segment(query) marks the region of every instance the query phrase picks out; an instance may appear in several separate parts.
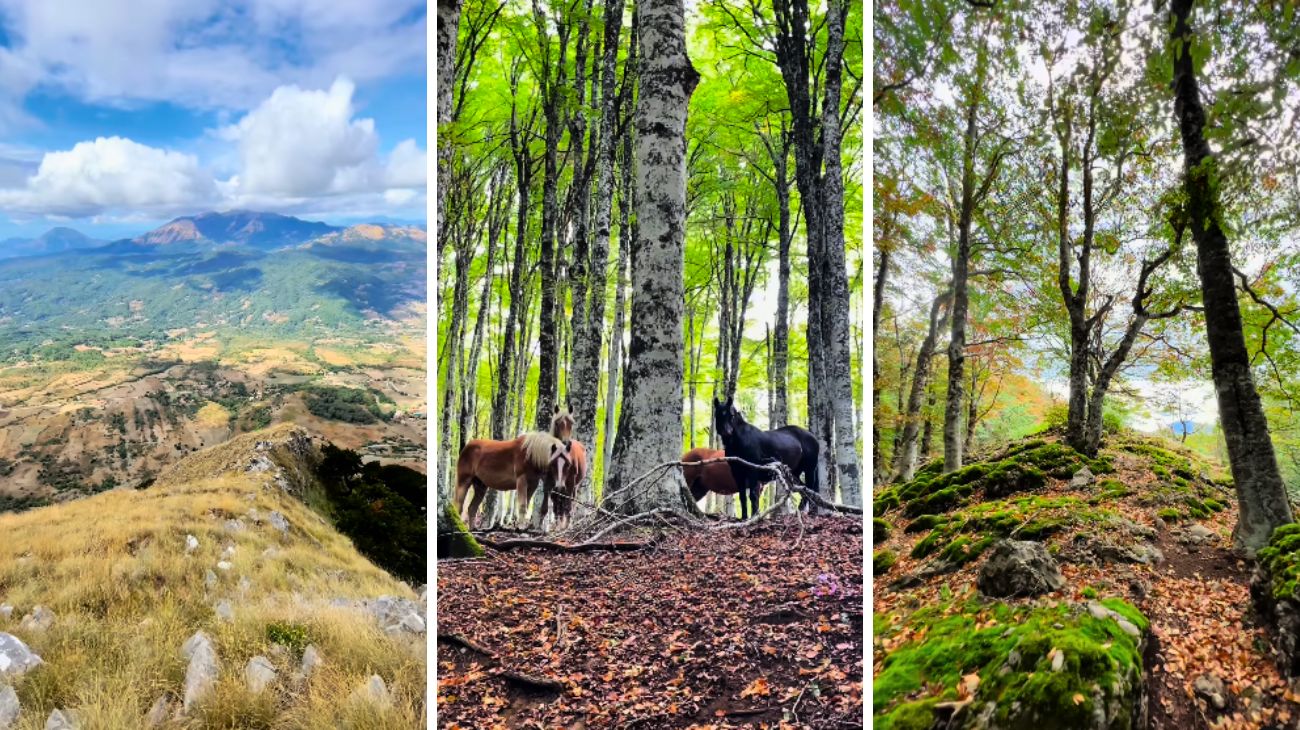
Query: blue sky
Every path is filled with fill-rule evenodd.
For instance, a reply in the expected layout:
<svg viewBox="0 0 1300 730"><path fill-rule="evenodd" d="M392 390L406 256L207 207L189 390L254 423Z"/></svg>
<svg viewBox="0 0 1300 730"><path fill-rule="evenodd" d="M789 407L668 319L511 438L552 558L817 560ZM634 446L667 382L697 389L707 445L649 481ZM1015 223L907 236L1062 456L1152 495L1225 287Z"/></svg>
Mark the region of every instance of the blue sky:
<svg viewBox="0 0 1300 730"><path fill-rule="evenodd" d="M427 35L426 4L419 0L0 0L0 238L35 235L60 224L106 239L134 235L178 215L233 208L266 210L341 223L369 220L425 220Z"/></svg>

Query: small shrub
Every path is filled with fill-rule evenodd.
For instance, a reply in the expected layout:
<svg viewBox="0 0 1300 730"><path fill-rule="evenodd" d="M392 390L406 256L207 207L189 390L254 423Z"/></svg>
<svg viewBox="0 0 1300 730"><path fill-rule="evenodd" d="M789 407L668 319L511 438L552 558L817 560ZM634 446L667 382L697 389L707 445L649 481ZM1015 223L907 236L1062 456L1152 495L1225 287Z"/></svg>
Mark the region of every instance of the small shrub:
<svg viewBox="0 0 1300 730"><path fill-rule="evenodd" d="M267 639L273 643L282 645L290 649L296 654L300 655L311 642L307 628L303 625L276 622L266 626Z"/></svg>

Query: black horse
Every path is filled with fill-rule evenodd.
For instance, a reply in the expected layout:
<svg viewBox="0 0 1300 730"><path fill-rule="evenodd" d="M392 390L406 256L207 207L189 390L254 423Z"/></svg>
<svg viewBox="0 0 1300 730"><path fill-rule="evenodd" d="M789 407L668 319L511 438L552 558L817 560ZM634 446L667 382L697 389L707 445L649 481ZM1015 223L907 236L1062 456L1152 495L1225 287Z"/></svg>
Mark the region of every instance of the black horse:
<svg viewBox="0 0 1300 730"><path fill-rule="evenodd" d="M737 457L754 464L777 462L784 463L801 483L818 494L817 470L820 447L816 439L808 430L795 426L786 426L770 431L763 431L746 422L741 413L734 407L732 397L723 403L713 399L714 425L723 443L726 456ZM757 512L760 485L775 479L771 471L756 469L734 462L729 462L733 477L741 495L742 519L746 519L752 511ZM800 509L808 509L810 500L801 496ZM811 511L816 514L816 505L812 504ZM745 503L748 494L750 505Z"/></svg>

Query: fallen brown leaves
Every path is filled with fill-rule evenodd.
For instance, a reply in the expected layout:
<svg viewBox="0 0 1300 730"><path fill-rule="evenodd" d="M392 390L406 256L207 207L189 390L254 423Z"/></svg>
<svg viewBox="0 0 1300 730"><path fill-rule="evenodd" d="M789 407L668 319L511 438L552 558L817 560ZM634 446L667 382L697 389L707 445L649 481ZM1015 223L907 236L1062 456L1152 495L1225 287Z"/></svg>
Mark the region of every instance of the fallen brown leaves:
<svg viewBox="0 0 1300 730"><path fill-rule="evenodd" d="M802 526L792 517L736 531L671 533L652 548L634 553L559 553L525 549L484 559L439 565L437 632L463 637L495 654L494 660L457 642L438 641L437 709L440 728L801 728L860 727L863 708L862 525L853 519L804 516ZM562 683L562 692L542 691L511 682L490 669L498 662L504 669Z"/></svg>

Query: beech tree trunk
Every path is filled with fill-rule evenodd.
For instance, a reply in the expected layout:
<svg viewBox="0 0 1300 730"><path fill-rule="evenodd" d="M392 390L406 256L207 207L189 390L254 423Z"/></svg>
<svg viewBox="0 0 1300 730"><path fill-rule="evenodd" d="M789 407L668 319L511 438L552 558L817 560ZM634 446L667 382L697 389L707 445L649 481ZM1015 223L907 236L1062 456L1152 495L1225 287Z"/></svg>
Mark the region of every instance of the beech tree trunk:
<svg viewBox="0 0 1300 730"><path fill-rule="evenodd" d="M557 199L560 172L559 145L563 130L562 104L568 91L566 69L569 34L569 26L564 18L547 19L538 2L534 0L534 22L542 48L542 99L545 133L544 169L539 264L541 304L538 334L539 349L538 360L539 368L538 393L535 416L535 429L547 431L557 402L559 352L557 336L556 306L557 299L556 254L557 226L560 212ZM552 21L555 25L558 44L558 57L553 57L548 26Z"/></svg>
<svg viewBox="0 0 1300 730"><path fill-rule="evenodd" d="M1206 113L1202 103L1191 51L1196 36L1190 22L1194 0L1171 0L1170 42L1173 47L1174 106L1184 154L1184 186L1189 224L1197 249L1197 261L1211 362L1222 428L1240 506L1233 544L1251 554L1265 545L1275 527L1294 521L1278 466L1262 402L1256 390L1245 343L1228 240L1220 222L1219 181L1216 160L1205 137Z"/></svg>
<svg viewBox="0 0 1300 730"><path fill-rule="evenodd" d="M585 317L579 316L578 293L575 289L575 337L573 368L570 378L570 391L575 420L574 437L585 444L595 444L600 360L604 330L607 275L614 189L615 133L617 108L616 81L616 64L621 36L624 0L605 0L602 52L600 59L600 119L594 142L596 185L590 254L584 269L584 293L589 291L589 302L584 302ZM581 490L586 493L590 487L589 479Z"/></svg>
<svg viewBox="0 0 1300 730"><path fill-rule="evenodd" d="M684 484L679 470L671 470L660 480L630 488L632 481L660 463L679 459L682 444L684 251L686 211L686 124L689 99L700 78L686 54L684 0L639 0L640 86L634 119L637 173L636 192L637 232L633 243L631 341L620 416L605 501L611 510L629 515L658 507L688 507L682 495Z"/></svg>
<svg viewBox="0 0 1300 730"><path fill-rule="evenodd" d="M438 0L436 26L438 67L437 74L437 119L440 126L451 121L455 58L462 0ZM451 147L449 143L440 143L438 151L438 187L437 216L437 261L441 261L445 243L443 232L444 215L443 192L446 188L446 178L450 161Z"/></svg>
<svg viewBox="0 0 1300 730"><path fill-rule="evenodd" d="M491 429L493 439L502 440L507 439L507 427L510 423L510 402L518 393L514 367L516 363L516 330L523 324L528 293L525 276L527 268L526 247L530 209L532 176L534 162L529 150L528 138L531 134L535 111L529 117L525 124L520 123L516 100L519 79L517 66L511 77L512 105L509 137L514 164L517 198L515 242L509 289L510 303L503 332L501 354L493 403Z"/></svg>
<svg viewBox="0 0 1300 730"><path fill-rule="evenodd" d="M884 455L880 446L881 436L879 424L881 419L873 415L879 412L882 389L881 367L874 338L879 331L879 322L884 303L884 296L890 261L890 250L882 248L876 270L873 291L872 326L873 347L872 352L872 405L873 483L879 483L885 480ZM903 445L903 438L896 433L896 447L893 452L895 480L903 471L904 462ZM913 383L915 384L921 373L919 358L918 366ZM913 429L912 443L915 447L915 429ZM915 458L914 452L911 458L914 464ZM933 315L931 321L933 326L934 320Z"/></svg>
<svg viewBox="0 0 1300 730"><path fill-rule="evenodd" d="M623 138L620 204L619 253L615 268L615 292L614 321L611 337L607 376L604 442L604 452L601 464L604 471L602 475L603 484L609 484L608 466L612 461L616 431L617 397L620 371L623 365L623 334L625 315L626 270L631 257L631 246L637 235L635 224L629 219L634 203L632 156L632 146L630 135Z"/></svg>
<svg viewBox="0 0 1300 730"><path fill-rule="evenodd" d="M949 293L945 291L932 302L927 334L918 351L898 448L895 452L893 481L907 482L913 478L918 458L918 437L923 425L928 429L927 417L922 412L926 395L929 390L931 363L936 353L938 336L946 323Z"/></svg>
<svg viewBox="0 0 1300 730"><path fill-rule="evenodd" d="M822 248L822 274L826 287L822 316L823 340L827 349L828 386L833 408L835 435L835 466L843 504L862 505L857 445L854 397L850 323L850 304L844 235L844 194L841 155L841 118L840 113L845 22L852 6L847 0L828 0L827 26L826 80L822 127L824 151L823 204L826 210Z"/></svg>
<svg viewBox="0 0 1300 730"><path fill-rule="evenodd" d="M971 94L967 112L964 146L957 248L952 259L952 306L950 320L950 338L948 346L948 380L943 426L944 458L944 471L949 472L961 468L963 461L962 419L964 400L964 370L967 320L969 303L968 288L971 228L973 223L975 188L976 124L979 106L977 90Z"/></svg>

